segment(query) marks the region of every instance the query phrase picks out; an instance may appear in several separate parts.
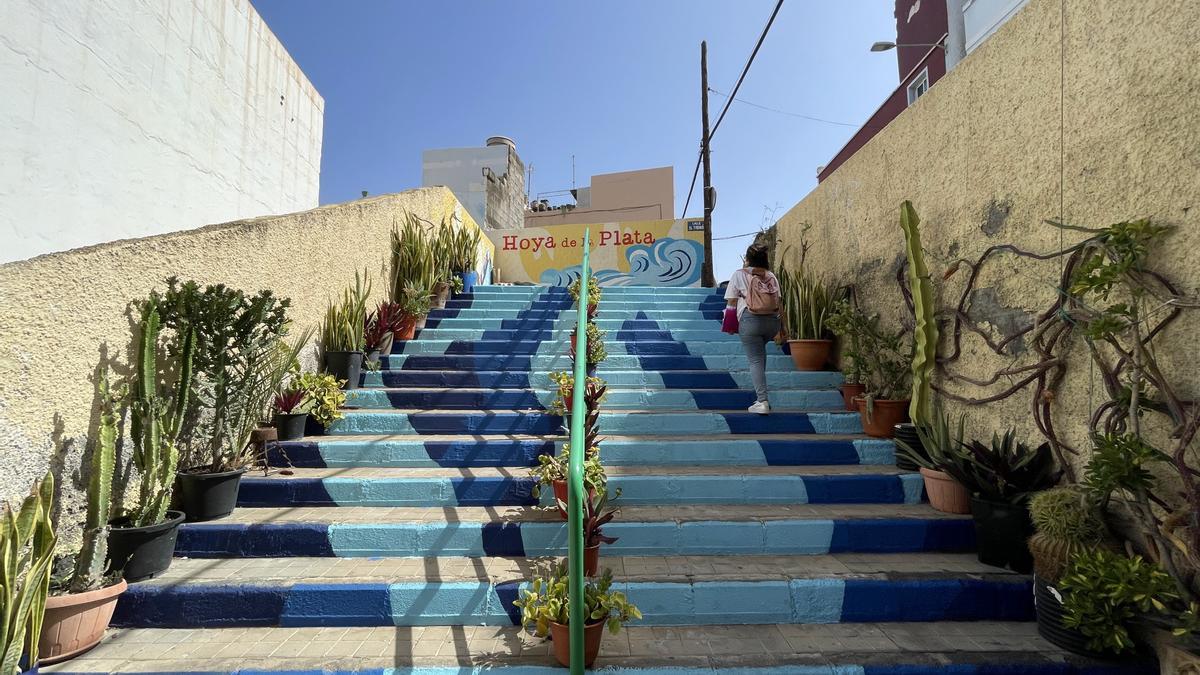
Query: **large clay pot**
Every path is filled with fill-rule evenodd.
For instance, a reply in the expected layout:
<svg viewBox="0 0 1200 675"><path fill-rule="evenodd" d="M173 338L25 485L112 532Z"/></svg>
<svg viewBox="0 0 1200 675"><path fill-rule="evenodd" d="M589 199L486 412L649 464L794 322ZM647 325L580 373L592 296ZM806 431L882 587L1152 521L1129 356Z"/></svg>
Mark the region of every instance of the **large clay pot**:
<svg viewBox="0 0 1200 675"><path fill-rule="evenodd" d="M931 506L941 512L957 514L971 514L970 492L951 476L945 472L932 470L921 467L920 472L924 479L925 490Z"/></svg>
<svg viewBox="0 0 1200 675"><path fill-rule="evenodd" d="M865 393L865 385L860 383L844 383L839 386L843 397L845 410L850 411L858 410L854 399L861 396Z"/></svg>
<svg viewBox="0 0 1200 675"><path fill-rule="evenodd" d="M563 520L568 519L568 513L558 505L559 502L566 503L568 496L567 482L555 480L552 484L553 493L556 500L556 506ZM595 490L589 487L588 492L589 499L594 499L595 495Z"/></svg>
<svg viewBox="0 0 1200 675"><path fill-rule="evenodd" d="M596 660L599 650L604 631L605 621L599 621L585 625L584 631L584 666L590 668ZM550 622L550 630L555 656L559 663L565 667L570 667L570 633L568 625Z"/></svg>
<svg viewBox="0 0 1200 675"><path fill-rule="evenodd" d="M47 665L67 660L85 652L98 644L109 626L118 598L127 588L127 582L122 578L117 584L84 593L49 596L46 600L44 621L38 643L39 665Z"/></svg>
<svg viewBox="0 0 1200 675"><path fill-rule="evenodd" d="M828 361L833 344L833 340L787 340L790 351L790 355L797 370L804 371L816 371L823 370Z"/></svg>
<svg viewBox="0 0 1200 675"><path fill-rule="evenodd" d="M894 426L906 420L910 399L897 400L883 399L874 399L873 408L868 415L868 408L865 396L855 399L857 408L861 416L864 433L873 437L882 438L892 438L894 434Z"/></svg>
<svg viewBox="0 0 1200 675"><path fill-rule="evenodd" d="M399 330L393 332L394 342L410 340L414 338L416 327L417 317L412 315L405 315L401 318Z"/></svg>

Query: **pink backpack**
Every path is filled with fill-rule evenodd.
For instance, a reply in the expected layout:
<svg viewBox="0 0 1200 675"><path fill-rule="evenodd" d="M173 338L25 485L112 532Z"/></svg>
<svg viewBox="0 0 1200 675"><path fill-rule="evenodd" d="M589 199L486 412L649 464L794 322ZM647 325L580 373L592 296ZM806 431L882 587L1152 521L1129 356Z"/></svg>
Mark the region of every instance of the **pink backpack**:
<svg viewBox="0 0 1200 675"><path fill-rule="evenodd" d="M761 276L755 275L748 271L742 270L746 276L746 290L747 310L756 315L774 315L778 313L780 291L777 280L769 272Z"/></svg>

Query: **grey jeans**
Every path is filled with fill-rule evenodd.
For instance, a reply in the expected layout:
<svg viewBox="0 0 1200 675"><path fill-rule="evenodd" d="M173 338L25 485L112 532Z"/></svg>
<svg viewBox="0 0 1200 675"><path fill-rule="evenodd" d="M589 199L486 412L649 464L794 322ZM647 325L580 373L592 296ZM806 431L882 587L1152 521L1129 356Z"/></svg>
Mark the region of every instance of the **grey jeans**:
<svg viewBox="0 0 1200 675"><path fill-rule="evenodd" d="M778 316L756 315L747 310L739 318L739 335L747 357L752 380L758 402L768 402L766 378L766 358L765 343L773 338L780 331Z"/></svg>

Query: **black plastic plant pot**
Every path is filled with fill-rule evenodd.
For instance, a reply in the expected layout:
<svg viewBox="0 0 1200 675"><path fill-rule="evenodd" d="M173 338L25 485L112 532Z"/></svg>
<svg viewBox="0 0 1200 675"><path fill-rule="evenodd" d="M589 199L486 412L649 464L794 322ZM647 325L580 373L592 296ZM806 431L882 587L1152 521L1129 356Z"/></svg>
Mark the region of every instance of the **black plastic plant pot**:
<svg viewBox="0 0 1200 675"><path fill-rule="evenodd" d="M1066 614L1061 601L1061 594L1052 586L1035 574L1034 585L1035 607L1038 633L1050 643L1076 654L1099 659L1113 659L1113 655L1093 651L1087 648L1087 638L1079 630L1065 626L1063 620Z"/></svg>
<svg viewBox="0 0 1200 675"><path fill-rule="evenodd" d="M359 388L364 354L358 351L350 352L330 351L325 353L325 361L326 371L339 380L344 380L345 383L342 388L348 390Z"/></svg>
<svg viewBox="0 0 1200 675"><path fill-rule="evenodd" d="M247 469L243 468L238 470L215 473L181 472L177 474L178 482L178 492L182 509L188 522L198 522L214 520L230 515L235 508L240 484L240 479Z"/></svg>
<svg viewBox="0 0 1200 675"><path fill-rule="evenodd" d="M178 511L168 511L163 522L143 527L130 527L128 518L111 521L108 539L109 570L122 570L122 577L129 582L136 582L152 578L165 572L172 562L179 526L184 522L185 514Z"/></svg>
<svg viewBox="0 0 1200 675"><path fill-rule="evenodd" d="M274 425L277 431L277 441L290 441L302 438L305 434L305 430L308 414L306 413L288 413L290 414L277 413L274 418Z"/></svg>
<svg viewBox="0 0 1200 675"><path fill-rule="evenodd" d="M979 561L992 566L1011 569L1019 573L1028 574L1032 571L1033 563L1027 544L1034 531L1026 500L1017 503L995 502L972 496L971 502Z"/></svg>
<svg viewBox="0 0 1200 675"><path fill-rule="evenodd" d="M311 415L307 415L304 425L304 436L317 436L326 435L326 429L322 424Z"/></svg>
<svg viewBox="0 0 1200 675"><path fill-rule="evenodd" d="M902 441L921 454L925 454L923 446L914 424L910 423L901 423L894 426L895 440ZM907 471L916 471L920 468L916 463L904 457L902 457L897 448L895 463L898 468Z"/></svg>

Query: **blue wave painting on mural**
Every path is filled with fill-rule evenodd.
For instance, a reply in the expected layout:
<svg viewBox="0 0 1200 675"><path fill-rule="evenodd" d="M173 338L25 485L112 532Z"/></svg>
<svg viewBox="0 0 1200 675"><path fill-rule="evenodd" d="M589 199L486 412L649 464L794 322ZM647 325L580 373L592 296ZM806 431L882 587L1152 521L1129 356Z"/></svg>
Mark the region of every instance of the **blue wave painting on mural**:
<svg viewBox="0 0 1200 675"><path fill-rule="evenodd" d="M700 242L685 239L662 238L649 245L630 246L625 253L630 269L629 273L613 269L595 269L592 274L602 286L691 286L699 282L704 250ZM540 283L553 286L566 286L579 276L580 269L577 265L560 270L552 269L542 272Z"/></svg>

